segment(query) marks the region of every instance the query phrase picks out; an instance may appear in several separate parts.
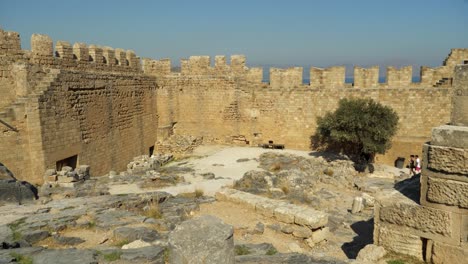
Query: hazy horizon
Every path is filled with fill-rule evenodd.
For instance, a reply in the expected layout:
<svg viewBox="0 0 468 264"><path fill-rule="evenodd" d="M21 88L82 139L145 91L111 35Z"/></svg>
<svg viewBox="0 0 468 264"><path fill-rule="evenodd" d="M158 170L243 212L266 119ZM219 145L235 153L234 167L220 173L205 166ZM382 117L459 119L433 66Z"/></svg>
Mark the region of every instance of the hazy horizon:
<svg viewBox="0 0 468 264"><path fill-rule="evenodd" d="M254 1L241 0L234 2L208 0L202 1L192 1L184 0L167 2L155 1L95 1L86 0L78 2L44 0L40 1L17 0L0 2L0 25L4 30L20 32L23 49L30 49L30 36L34 33L47 34L55 41L79 42L134 50L138 56L157 59L170 58L173 66L179 65L180 59L195 55L221 55L244 54L247 58L247 65L285 68L290 66L323 67L338 65L380 66L380 76L384 75L385 67L413 65L413 76L419 76L419 66L437 67L441 65L451 48L468 48L468 0L444 1L440 0L390 1L373 1L369 0L353 1L314 1L298 0L289 2L260 0Z"/></svg>

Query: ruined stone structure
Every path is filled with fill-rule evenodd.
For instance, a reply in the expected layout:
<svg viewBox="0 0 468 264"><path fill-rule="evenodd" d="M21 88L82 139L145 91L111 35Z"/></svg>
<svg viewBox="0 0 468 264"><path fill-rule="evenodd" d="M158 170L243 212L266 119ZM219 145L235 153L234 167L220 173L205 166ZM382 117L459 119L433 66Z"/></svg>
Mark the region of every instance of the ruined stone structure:
<svg viewBox="0 0 468 264"><path fill-rule="evenodd" d="M435 263L460 263L460 259L466 261L468 254L468 99L468 64L455 67L453 108L451 120L451 125L438 126L432 130L432 137L429 143L424 144L423 151L423 165L421 179L421 190L419 203L397 193L381 199L375 211L374 242L396 252L412 255L420 259Z"/></svg>
<svg viewBox="0 0 468 264"><path fill-rule="evenodd" d="M335 109L340 99L347 97L369 97L393 108L400 117L399 130L387 155L378 157L378 162L393 163L398 156L404 157L420 152L420 145L430 139L430 128L448 123L451 113L452 79L454 65L468 61L468 49L454 49L440 68L421 68L421 82L413 84L411 67L388 69L386 83L378 83L378 68L355 68L354 84L345 83L345 67L333 67L326 69L312 68L310 84L303 84L302 68L270 69L270 83L262 82L263 68L247 68L245 56L231 56L229 66L225 56L215 56L215 65L211 66L209 56L193 56L181 62L181 72L172 72L170 60L139 59L133 51L59 41L54 45L48 36L34 34L31 39L31 50L21 50L19 34L0 30L0 154L0 160L21 179L40 183L45 169L84 164L91 165L91 175L102 175L111 170L123 170L132 157L148 153L157 142L172 134L202 137L205 142L251 145L273 141L294 149L310 149L310 137L315 133L317 117Z"/></svg>

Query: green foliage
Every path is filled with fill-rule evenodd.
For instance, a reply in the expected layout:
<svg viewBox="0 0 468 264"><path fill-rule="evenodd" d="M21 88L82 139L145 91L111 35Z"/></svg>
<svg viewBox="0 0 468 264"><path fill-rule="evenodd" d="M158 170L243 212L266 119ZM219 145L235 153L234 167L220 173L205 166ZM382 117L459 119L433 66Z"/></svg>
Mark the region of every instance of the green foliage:
<svg viewBox="0 0 468 264"><path fill-rule="evenodd" d="M266 253L266 255L274 255L278 253L278 251L274 248L270 248Z"/></svg>
<svg viewBox="0 0 468 264"><path fill-rule="evenodd" d="M105 260L110 262L114 261L119 260L122 254L123 253L119 251L115 251L107 254L104 254L103 256Z"/></svg>
<svg viewBox="0 0 468 264"><path fill-rule="evenodd" d="M14 259L15 257L16 263L21 264L33 264L33 262L32 258L15 252L10 253L10 254Z"/></svg>
<svg viewBox="0 0 468 264"><path fill-rule="evenodd" d="M251 254L251 253L248 247L244 245L236 245L235 248L235 254L239 256L242 255L247 255Z"/></svg>
<svg viewBox="0 0 468 264"><path fill-rule="evenodd" d="M386 150L390 148L392 136L396 133L399 118L394 110L371 99L341 99L339 105L335 112L330 112L317 120L318 125L316 137L318 145L322 147L335 149L338 148L343 152L355 157L366 156L368 161L372 161L376 153L384 154Z"/></svg>

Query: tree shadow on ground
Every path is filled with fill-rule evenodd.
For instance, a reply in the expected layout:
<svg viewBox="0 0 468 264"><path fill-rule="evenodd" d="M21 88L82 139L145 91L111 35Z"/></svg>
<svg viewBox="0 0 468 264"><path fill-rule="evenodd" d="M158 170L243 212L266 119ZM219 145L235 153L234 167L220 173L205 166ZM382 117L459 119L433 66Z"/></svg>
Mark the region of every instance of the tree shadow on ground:
<svg viewBox="0 0 468 264"><path fill-rule="evenodd" d="M373 243L374 218L372 218L366 221L359 221L351 225L351 229L357 234L353 239L353 241L345 243L341 247L343 251L349 259L355 259L357 256L359 251L367 245Z"/></svg>
<svg viewBox="0 0 468 264"><path fill-rule="evenodd" d="M415 202L419 204L420 200L420 178L421 174L420 173L415 175L410 178L395 183L394 188L402 194L404 195Z"/></svg>

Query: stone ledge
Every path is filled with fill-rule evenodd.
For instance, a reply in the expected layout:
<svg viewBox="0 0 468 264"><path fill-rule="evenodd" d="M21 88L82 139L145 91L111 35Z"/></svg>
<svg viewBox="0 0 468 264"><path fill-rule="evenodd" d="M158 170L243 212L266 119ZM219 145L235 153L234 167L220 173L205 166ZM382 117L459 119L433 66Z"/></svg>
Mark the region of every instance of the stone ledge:
<svg viewBox="0 0 468 264"><path fill-rule="evenodd" d="M216 200L227 201L247 205L248 207L256 209L255 211L267 217L275 218L277 221L289 224L294 224L306 227L313 231L322 229L328 222L328 214L304 206L300 206L281 201L271 199L236 190L232 189L225 189L215 194Z"/></svg>
<svg viewBox="0 0 468 264"><path fill-rule="evenodd" d="M431 145L450 147L454 147L468 149L468 127L458 126L445 125L443 126L436 127L432 129L432 134Z"/></svg>

